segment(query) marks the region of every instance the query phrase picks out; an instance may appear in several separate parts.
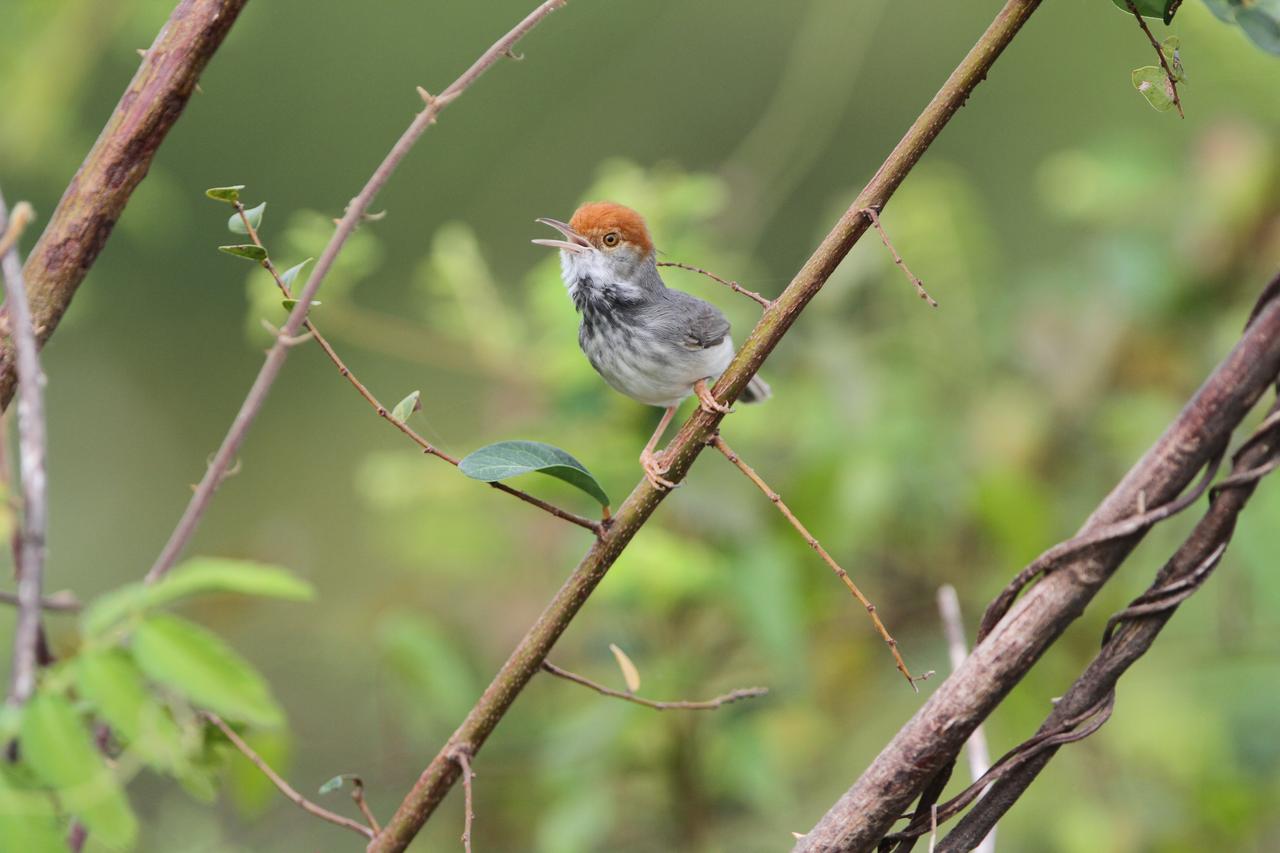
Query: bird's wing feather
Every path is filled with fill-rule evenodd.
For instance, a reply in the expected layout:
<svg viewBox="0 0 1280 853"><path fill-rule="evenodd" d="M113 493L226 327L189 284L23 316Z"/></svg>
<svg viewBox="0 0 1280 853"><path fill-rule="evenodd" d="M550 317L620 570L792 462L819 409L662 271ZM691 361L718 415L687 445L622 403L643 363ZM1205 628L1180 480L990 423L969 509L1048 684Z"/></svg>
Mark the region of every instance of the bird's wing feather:
<svg viewBox="0 0 1280 853"><path fill-rule="evenodd" d="M730 332L730 323L718 308L705 301L676 290L666 290L668 297L663 308L672 336L688 349L695 350L707 349L719 345Z"/></svg>

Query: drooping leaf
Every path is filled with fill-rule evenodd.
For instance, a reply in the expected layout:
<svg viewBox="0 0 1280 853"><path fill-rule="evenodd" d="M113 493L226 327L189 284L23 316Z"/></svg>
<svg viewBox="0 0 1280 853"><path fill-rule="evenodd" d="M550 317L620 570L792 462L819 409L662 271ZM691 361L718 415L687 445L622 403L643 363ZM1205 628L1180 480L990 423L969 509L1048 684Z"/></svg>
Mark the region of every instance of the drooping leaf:
<svg viewBox="0 0 1280 853"><path fill-rule="evenodd" d="M391 413L393 418L403 423L415 412L422 408L420 400L421 391L415 390L396 404Z"/></svg>
<svg viewBox="0 0 1280 853"><path fill-rule="evenodd" d="M292 292L295 281L303 268L314 259L308 257L307 259L293 266L281 273L281 280Z"/></svg>
<svg viewBox="0 0 1280 853"><path fill-rule="evenodd" d="M1167 77L1162 69L1156 66L1144 66L1133 70L1131 77L1134 86L1150 105L1158 111L1166 112L1172 109L1174 105L1171 86Z"/></svg>
<svg viewBox="0 0 1280 853"><path fill-rule="evenodd" d="M228 203L233 203L239 200L239 191L245 188L245 185L234 185L230 186L209 188L205 192L206 196L214 200L222 201Z"/></svg>
<svg viewBox="0 0 1280 853"><path fill-rule="evenodd" d="M244 216L255 231L260 227L266 206L266 201L257 206L244 211ZM227 224L229 231L236 234L247 235L249 231L238 211L230 217Z"/></svg>
<svg viewBox="0 0 1280 853"><path fill-rule="evenodd" d="M53 799L48 792L35 790L18 779L14 768L0 765L0 850L30 853L65 853L67 846L65 842L66 831L58 819Z"/></svg>
<svg viewBox="0 0 1280 853"><path fill-rule="evenodd" d="M608 496L585 466L564 450L545 443L522 440L514 440L495 443L479 449L460 460L459 469L470 478L487 482L498 481L529 472L539 472L561 479L590 495L606 507L609 503Z"/></svg>
<svg viewBox="0 0 1280 853"><path fill-rule="evenodd" d="M1236 15L1236 22L1252 42L1260 48L1272 54L1280 55L1280 3L1272 2L1268 4L1261 3L1239 10Z"/></svg>
<svg viewBox="0 0 1280 853"><path fill-rule="evenodd" d="M118 737L150 766L165 772L176 772L184 763L184 745L182 732L165 707L148 689L144 677L127 653L119 649L85 651L74 659L77 688L81 696L92 704L97 714L110 725Z"/></svg>
<svg viewBox="0 0 1280 853"><path fill-rule="evenodd" d="M183 562L156 584L133 583L108 593L92 603L82 616L82 625L86 635L97 636L128 615L139 615L150 609L184 597L205 593L235 593L300 601L314 599L315 592L312 586L280 567L245 560L211 557L197 557Z"/></svg>
<svg viewBox="0 0 1280 853"><path fill-rule="evenodd" d="M640 675L638 669L626 653L616 644L610 643L609 648L613 654L622 673L628 692L633 693L637 692L641 685Z"/></svg>
<svg viewBox="0 0 1280 853"><path fill-rule="evenodd" d="M283 712L275 701L264 678L220 638L201 626L168 614L156 613L149 616L138 626L133 639L133 654L139 665L149 678L177 690L197 705L214 711L230 720L241 721L264 726L274 726L283 723Z"/></svg>
<svg viewBox="0 0 1280 853"><path fill-rule="evenodd" d="M1134 5L1142 16L1161 19L1166 25L1171 22L1183 0L1133 0ZM1126 0L1113 0L1114 4L1122 10L1132 13Z"/></svg>
<svg viewBox="0 0 1280 853"><path fill-rule="evenodd" d="M54 789L65 810L83 822L90 833L100 842L112 848L127 848L133 844L137 836L138 824L117 778L105 764L88 731L67 699L60 695L41 691L25 708L21 725L20 744L23 761L31 767L40 780Z"/></svg>
<svg viewBox="0 0 1280 853"><path fill-rule="evenodd" d="M239 244L235 245L226 245L218 247L219 251L238 257L244 258L252 261L259 262L267 258L267 253L265 249L254 244Z"/></svg>

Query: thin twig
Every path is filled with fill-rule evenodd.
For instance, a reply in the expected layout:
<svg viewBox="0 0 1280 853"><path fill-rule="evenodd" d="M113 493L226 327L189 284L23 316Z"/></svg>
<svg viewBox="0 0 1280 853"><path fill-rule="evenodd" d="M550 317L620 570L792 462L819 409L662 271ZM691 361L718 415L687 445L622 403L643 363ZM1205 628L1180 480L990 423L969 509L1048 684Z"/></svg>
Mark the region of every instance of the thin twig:
<svg viewBox="0 0 1280 853"><path fill-rule="evenodd" d="M382 830L380 825L367 802L364 792L364 783L362 777L353 774L350 778L352 785L351 797L375 835Z"/></svg>
<svg viewBox="0 0 1280 853"><path fill-rule="evenodd" d="M465 811L464 822L464 830L461 837L465 853L472 853L472 832L475 814L474 807L473 777L475 776L470 764L471 752L464 745L453 750L452 757L461 769L462 781L464 788Z"/></svg>
<svg viewBox="0 0 1280 853"><path fill-rule="evenodd" d="M79 612L84 607L70 590L63 590L52 594L43 596L40 600L40 608L47 611L72 613ZM0 591L0 603L12 605L19 605L20 596L16 593L5 591Z"/></svg>
<svg viewBox="0 0 1280 853"><path fill-rule="evenodd" d="M319 818L371 839L376 836L375 830L354 820L330 811L312 802L303 796L291 786L277 773L224 721L216 714L205 711L202 715L219 729L236 748L252 763L289 799L305 811Z"/></svg>
<svg viewBox="0 0 1280 853"><path fill-rule="evenodd" d="M394 416L355 375L309 317L302 323L309 339L314 339L339 372L374 410L376 414L396 428L417 444L426 454L434 456L456 467L460 460L438 449L405 423ZM520 490L499 482L490 482L490 486L540 508L552 515L589 530L598 535L602 528L601 523L570 512ZM259 264L269 272L279 289L286 298L294 298L291 290L268 255ZM248 217L243 204L236 200L235 208L252 242L265 251L266 247Z"/></svg>
<svg viewBox="0 0 1280 853"><path fill-rule="evenodd" d="M932 307L937 308L939 303L931 297L924 287L922 280L913 274L906 265L903 259L894 247L880 221L877 211L872 207L868 207L860 211L866 215L881 238L883 243L890 252L894 262L903 272L915 288L919 296Z"/></svg>
<svg viewBox="0 0 1280 853"><path fill-rule="evenodd" d="M439 111L459 96L504 55L505 51L553 10L563 5L566 0L547 0L512 30L493 45L440 96L427 103L402 134L348 207L333 235L321 254L281 332L284 337L296 336L302 329L312 302L338 255L377 195L420 137L436 121ZM230 466L277 378L290 349L284 341L277 339L269 351L262 367L216 454L169 539L146 576L147 583L158 581L170 570L192 537L210 503L225 470Z"/></svg>
<svg viewBox="0 0 1280 853"><path fill-rule="evenodd" d="M939 588L937 595L938 606L947 642L952 670L958 669L968 654L965 632L958 594L954 586L945 584ZM971 780L976 783L989 770L991 761L984 725L977 725L966 744ZM975 853L995 853L996 829L993 825L991 830L975 849ZM936 841L937 803L932 805L933 822L930 845L931 851Z"/></svg>
<svg viewBox="0 0 1280 853"><path fill-rule="evenodd" d="M753 300L766 310L773 306L773 301L753 291L744 288L736 282L725 279L709 271L699 267L682 263L665 261L656 263L660 267L672 267L697 273L705 276Z"/></svg>
<svg viewBox="0 0 1280 853"><path fill-rule="evenodd" d="M603 695L620 699L657 710L714 710L737 701L762 696L768 694L768 688L762 687L741 688L708 700L698 701L681 700L677 701L659 701L642 698L632 693L612 689L579 675L556 666L548 661L544 661L541 668L548 673L583 686Z"/></svg>
<svg viewBox="0 0 1280 853"><path fill-rule="evenodd" d="M19 394L18 419L19 472L22 497L21 523L15 530L18 611L15 629L9 700L14 705L23 705L34 693L42 631L41 616L43 577L47 523L46 430L44 407L45 378L39 362L38 346L20 260L16 248L19 238L34 215L31 205L19 201L10 215L0 196L0 269L3 273L6 308L14 341Z"/></svg>
<svg viewBox="0 0 1280 853"><path fill-rule="evenodd" d="M835 560L799 520L776 492L737 454L731 449L719 434L715 433L709 443L719 451L764 493L791 525L832 570L869 615L877 632L890 650L896 666L914 690L918 691L917 683L930 677L934 673L930 670L919 676L913 676L907 667L898 649L897 641L890 635L879 616L876 607L862 592L846 571Z"/></svg>
<svg viewBox="0 0 1280 853"><path fill-rule="evenodd" d="M1177 80L1164 55L1162 47L1153 34L1142 15L1132 0L1126 0L1129 10L1135 17L1142 30L1155 50L1161 67L1166 76L1166 80L1169 86L1171 98L1180 117L1185 119L1177 88Z"/></svg>

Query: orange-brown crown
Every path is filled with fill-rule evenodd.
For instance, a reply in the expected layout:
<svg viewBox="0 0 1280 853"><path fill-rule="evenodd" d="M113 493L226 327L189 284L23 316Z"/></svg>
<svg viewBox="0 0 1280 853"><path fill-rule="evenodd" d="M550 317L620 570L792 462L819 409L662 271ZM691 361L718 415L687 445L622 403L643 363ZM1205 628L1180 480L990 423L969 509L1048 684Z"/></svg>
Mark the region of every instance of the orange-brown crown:
<svg viewBox="0 0 1280 853"><path fill-rule="evenodd" d="M625 206L610 202L593 202L584 204L577 209L570 220L570 228L598 245L606 234L616 232L624 243L628 243L645 253L652 251L653 245L643 218L635 211Z"/></svg>

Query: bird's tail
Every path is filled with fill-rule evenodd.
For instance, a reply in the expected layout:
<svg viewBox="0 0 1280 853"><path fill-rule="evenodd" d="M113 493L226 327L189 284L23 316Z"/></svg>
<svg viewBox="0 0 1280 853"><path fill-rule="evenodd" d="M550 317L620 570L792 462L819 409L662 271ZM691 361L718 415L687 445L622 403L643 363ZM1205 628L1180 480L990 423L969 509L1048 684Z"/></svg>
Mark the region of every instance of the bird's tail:
<svg viewBox="0 0 1280 853"><path fill-rule="evenodd" d="M738 398L739 401L745 403L758 403L767 400L772 394L771 387L758 375L753 377Z"/></svg>

